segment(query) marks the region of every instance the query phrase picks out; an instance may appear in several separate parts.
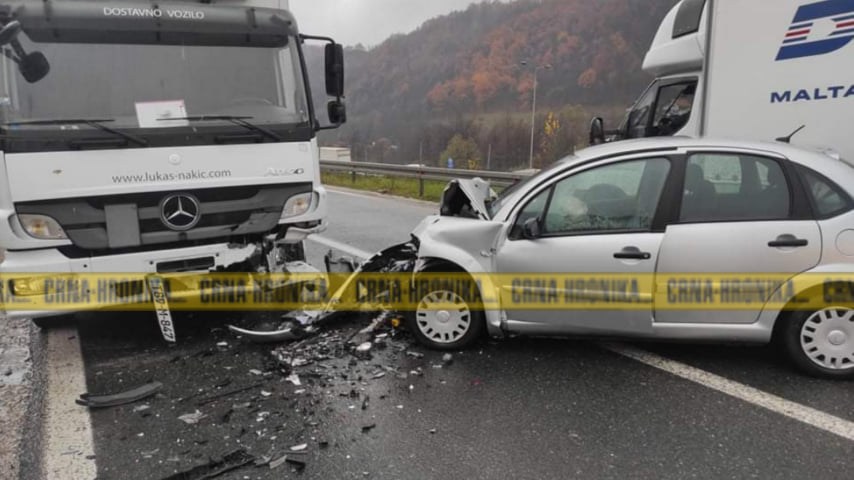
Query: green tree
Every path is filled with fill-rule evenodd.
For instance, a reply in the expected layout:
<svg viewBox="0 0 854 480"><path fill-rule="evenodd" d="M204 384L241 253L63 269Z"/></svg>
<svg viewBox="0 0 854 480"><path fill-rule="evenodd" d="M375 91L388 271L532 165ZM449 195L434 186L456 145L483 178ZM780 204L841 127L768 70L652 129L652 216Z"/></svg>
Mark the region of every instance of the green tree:
<svg viewBox="0 0 854 480"><path fill-rule="evenodd" d="M455 166L475 170L480 168L481 155L477 143L472 139L459 134L455 134L450 140L446 148L440 155L439 164L443 166L447 165L448 158L453 158Z"/></svg>

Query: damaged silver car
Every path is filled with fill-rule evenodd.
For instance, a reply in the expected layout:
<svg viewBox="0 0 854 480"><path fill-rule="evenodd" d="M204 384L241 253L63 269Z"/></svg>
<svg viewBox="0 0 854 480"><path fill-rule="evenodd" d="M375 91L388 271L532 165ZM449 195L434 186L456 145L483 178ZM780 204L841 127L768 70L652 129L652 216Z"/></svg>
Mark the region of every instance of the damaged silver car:
<svg viewBox="0 0 854 480"><path fill-rule="evenodd" d="M854 269L854 167L830 155L778 144L686 139L658 139L614 144L586 149L495 196L487 183L480 180L456 180L446 190L439 215L425 218L412 233L413 271L416 276L427 272L464 272L468 274L627 274L657 279L640 284L634 308L574 308L530 309L503 304L488 308L443 289L421 292L409 321L412 332L421 343L437 349L456 349L468 346L486 331L491 335L580 335L671 340L761 343L778 342L797 366L810 374L840 378L854 378L854 304L850 301L851 273ZM748 309L671 305L679 287L659 280L672 274L709 275L732 273L738 278L762 274L799 280L773 289L748 283L739 287L761 301ZM557 286L559 296L593 301L609 294L568 282ZM507 299L510 285L480 282L482 298ZM716 283L712 294L720 296L722 287ZM845 279L829 286L828 277ZM829 297L828 290L846 295ZM794 308L808 301L811 308Z"/></svg>

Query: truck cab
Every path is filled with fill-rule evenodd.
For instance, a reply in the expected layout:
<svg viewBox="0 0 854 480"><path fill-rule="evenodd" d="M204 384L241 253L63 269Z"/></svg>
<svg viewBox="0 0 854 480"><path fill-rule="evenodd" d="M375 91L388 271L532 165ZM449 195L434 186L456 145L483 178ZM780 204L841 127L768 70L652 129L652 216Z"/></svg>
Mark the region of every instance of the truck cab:
<svg viewBox="0 0 854 480"><path fill-rule="evenodd" d="M705 55L707 11L706 0L683 0L670 11L662 22L646 55L643 65L643 70L656 78L628 110L620 126L615 130L608 132L609 140L615 140L680 135L697 136L700 132L700 116L694 113L701 108L702 96L702 77Z"/></svg>
<svg viewBox="0 0 854 480"><path fill-rule="evenodd" d="M630 108L620 126L611 132L606 130L601 119L594 119L591 129L591 143L622 139L665 136L714 137L761 141L780 140L808 148L819 149L840 158L854 159L854 143L849 132L851 99L854 95L854 65L849 60L854 48L854 0L783 0L772 2L757 0L682 0L664 18L645 57L643 69L655 79Z"/></svg>
<svg viewBox="0 0 854 480"><path fill-rule="evenodd" d="M6 251L0 273L16 276L0 288L7 303L45 297L44 286L21 277L21 273L93 274L111 272L146 274L223 271L284 271L287 261L302 260L301 240L326 227L326 192L320 182L317 131L344 123L342 47L329 38L302 35L284 0L167 2L46 0L6 3L0 6L0 200L0 247ZM326 42L327 121L321 122L312 98L303 47L307 40ZM60 308L49 311L9 311L10 316L43 317L66 313Z"/></svg>

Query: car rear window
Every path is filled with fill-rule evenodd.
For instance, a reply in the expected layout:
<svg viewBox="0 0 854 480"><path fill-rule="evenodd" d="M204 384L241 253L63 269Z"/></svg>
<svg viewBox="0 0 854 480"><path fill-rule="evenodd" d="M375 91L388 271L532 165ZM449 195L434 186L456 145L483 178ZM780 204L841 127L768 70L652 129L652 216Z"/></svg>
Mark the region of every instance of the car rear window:
<svg viewBox="0 0 854 480"><path fill-rule="evenodd" d="M852 209L852 202L850 197L836 184L822 175L806 167L798 166L799 171L804 180L804 183L810 196L817 217L824 219L833 217Z"/></svg>

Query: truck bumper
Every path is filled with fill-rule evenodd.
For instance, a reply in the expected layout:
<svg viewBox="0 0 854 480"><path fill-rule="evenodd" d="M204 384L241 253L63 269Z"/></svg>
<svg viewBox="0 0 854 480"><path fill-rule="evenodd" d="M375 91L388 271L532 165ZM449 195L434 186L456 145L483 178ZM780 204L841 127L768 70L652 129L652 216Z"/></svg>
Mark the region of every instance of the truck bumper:
<svg viewBox="0 0 854 480"><path fill-rule="evenodd" d="M28 251L5 251L5 258L0 265L0 275L40 274L111 273L156 274L164 264L186 262L203 261L210 265L209 269L214 270L245 261L258 251L256 245L248 245L236 247L225 244L215 244L203 246L186 248L173 251L155 251L75 259L70 259L55 249ZM56 316L85 310L26 310L15 308L14 303L26 298L38 300L37 296L16 296L7 281L2 287L7 318L34 318ZM93 308L86 308L85 312L109 307L109 304L100 304Z"/></svg>

